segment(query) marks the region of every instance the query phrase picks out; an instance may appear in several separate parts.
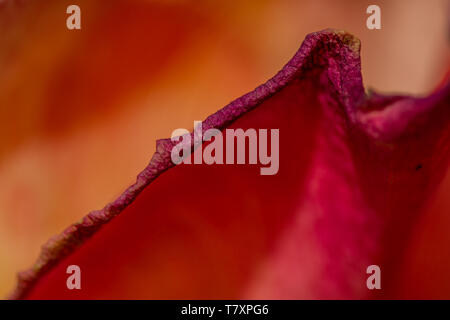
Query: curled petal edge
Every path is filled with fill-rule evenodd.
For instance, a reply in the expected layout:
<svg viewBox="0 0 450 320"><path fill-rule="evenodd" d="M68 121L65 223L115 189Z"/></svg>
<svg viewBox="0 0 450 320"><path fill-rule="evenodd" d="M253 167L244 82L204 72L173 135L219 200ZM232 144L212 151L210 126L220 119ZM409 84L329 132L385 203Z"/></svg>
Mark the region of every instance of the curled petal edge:
<svg viewBox="0 0 450 320"><path fill-rule="evenodd" d="M415 99L398 97L377 97L381 100L385 99L383 108L372 109L369 101L374 98L365 94L361 76L360 41L352 35L344 31L327 29L307 35L300 48L291 60L272 78L252 91L237 99L203 121L202 130L205 131L211 128L222 129L285 87L294 79L301 76L307 71L319 69L326 72L331 85L331 90L344 108L346 116L351 123L360 128L370 137L384 141L388 141L400 135L408 125L428 112L436 102L448 97L450 91L448 84L429 97L422 99L421 108L414 107L418 104ZM134 201L139 194L154 180L164 172L174 166L171 160L171 151L175 143L168 139L161 139L156 142L156 150L146 168L138 175L135 183L129 187L114 201L106 205L103 209L90 212L78 222L71 225L61 233L51 238L44 244L37 260L31 268L18 274L18 283L8 299L24 299L38 282L40 278L73 252Z"/></svg>

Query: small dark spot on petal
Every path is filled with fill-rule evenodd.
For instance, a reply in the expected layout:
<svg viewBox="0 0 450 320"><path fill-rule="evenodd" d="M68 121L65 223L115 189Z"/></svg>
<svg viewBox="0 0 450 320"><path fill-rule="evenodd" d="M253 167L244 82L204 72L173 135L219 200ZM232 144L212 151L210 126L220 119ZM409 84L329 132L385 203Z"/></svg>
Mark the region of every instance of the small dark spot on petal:
<svg viewBox="0 0 450 320"><path fill-rule="evenodd" d="M418 164L415 169L417 171L421 169L422 168L422 164Z"/></svg>

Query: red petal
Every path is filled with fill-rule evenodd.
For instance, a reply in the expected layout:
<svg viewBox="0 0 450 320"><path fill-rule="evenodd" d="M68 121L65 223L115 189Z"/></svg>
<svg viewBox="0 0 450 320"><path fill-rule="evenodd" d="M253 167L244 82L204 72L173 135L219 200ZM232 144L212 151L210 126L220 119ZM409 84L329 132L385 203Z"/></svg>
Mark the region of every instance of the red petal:
<svg viewBox="0 0 450 320"><path fill-rule="evenodd" d="M280 128L280 171L274 176L260 176L258 165L179 165L158 176L172 166L170 152L174 143L161 139L149 165L138 177L137 182L103 210L93 212L47 243L35 267L21 274L14 298L257 298L364 298L377 296L366 288L366 266L373 264L381 265L384 281L380 297L397 297L401 294L394 286L411 231L418 217L425 213L449 165L449 85L427 98L365 96L360 73L359 41L346 33L328 30L309 35L295 56L274 78L206 119L202 128ZM66 266L78 264L82 271L82 291L66 289Z"/></svg>

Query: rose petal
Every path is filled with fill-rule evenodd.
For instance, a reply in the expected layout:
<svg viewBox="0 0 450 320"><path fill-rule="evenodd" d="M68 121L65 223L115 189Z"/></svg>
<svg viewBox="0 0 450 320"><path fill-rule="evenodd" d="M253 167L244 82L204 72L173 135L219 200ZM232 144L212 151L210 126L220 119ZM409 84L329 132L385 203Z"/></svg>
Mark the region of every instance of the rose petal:
<svg viewBox="0 0 450 320"><path fill-rule="evenodd" d="M343 298L396 297L392 288L411 231L418 216L427 210L427 205L448 168L449 150L449 85L427 98L365 96L360 73L359 41L347 33L328 30L309 35L293 59L272 79L252 92L236 100L204 121L203 128L280 128L280 171L275 176L260 176L258 167L247 165L181 165L171 169L170 152L173 146L170 140L160 140L150 164L138 177L137 182L102 210L93 212L48 242L35 266L21 274L13 298L275 298ZM373 263L382 267L385 286L381 294L367 290L365 269ZM65 268L71 264L80 265L83 277L83 290L67 290Z"/></svg>

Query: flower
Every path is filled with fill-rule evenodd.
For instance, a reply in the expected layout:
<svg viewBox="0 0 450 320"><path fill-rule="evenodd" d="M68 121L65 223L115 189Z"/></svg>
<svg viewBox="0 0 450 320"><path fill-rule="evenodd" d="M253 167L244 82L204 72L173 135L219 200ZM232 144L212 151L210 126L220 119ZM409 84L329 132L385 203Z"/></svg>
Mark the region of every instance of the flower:
<svg viewBox="0 0 450 320"><path fill-rule="evenodd" d="M203 121L203 129L250 128L280 128L280 171L274 176L260 176L257 168L246 165L173 165L170 156L174 144L170 139L160 140L149 164L138 176L136 182L120 196L101 210L92 212L49 241L44 247L38 260L32 268L20 274L18 284L11 298L65 298L202 299L259 298L264 299L450 297L450 279L444 274L427 282L414 278L414 284L405 285L407 279L403 275L414 275L408 268L407 255L422 217L449 211L448 202L441 202L448 194L450 89L448 82L428 97L384 96L373 92L365 93L362 82L358 39L345 32L330 29L308 35L297 53L273 78L253 91L237 99ZM78 264L82 271L82 290L68 290L65 286L67 265ZM372 264L380 265L382 274L382 290L368 290L366 268ZM437 243L438 253L447 250L449 243Z"/></svg>

